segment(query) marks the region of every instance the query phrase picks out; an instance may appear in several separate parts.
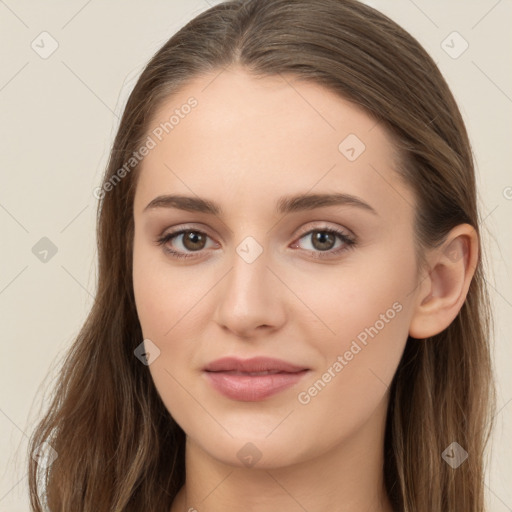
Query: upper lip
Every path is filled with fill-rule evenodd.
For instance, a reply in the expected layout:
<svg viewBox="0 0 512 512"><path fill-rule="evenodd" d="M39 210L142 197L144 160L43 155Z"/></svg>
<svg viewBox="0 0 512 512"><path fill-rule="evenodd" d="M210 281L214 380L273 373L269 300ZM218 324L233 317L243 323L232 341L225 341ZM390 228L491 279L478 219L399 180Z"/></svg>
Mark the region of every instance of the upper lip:
<svg viewBox="0 0 512 512"><path fill-rule="evenodd" d="M256 357L248 359L241 359L234 357L225 357L216 360L210 363L203 368L204 371L217 372L227 371L248 372L260 372L269 371L295 373L308 369L282 360L266 357Z"/></svg>

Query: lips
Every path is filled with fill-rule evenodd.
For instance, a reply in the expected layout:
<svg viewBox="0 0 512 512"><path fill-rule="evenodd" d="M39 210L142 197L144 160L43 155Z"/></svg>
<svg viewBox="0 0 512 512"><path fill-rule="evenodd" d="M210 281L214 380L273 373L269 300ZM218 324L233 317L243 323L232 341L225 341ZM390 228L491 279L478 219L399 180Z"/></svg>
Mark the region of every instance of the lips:
<svg viewBox="0 0 512 512"><path fill-rule="evenodd" d="M281 360L265 357L257 357L244 360L232 357L226 357L217 360L207 365L204 369L206 371L219 372L236 372L247 373L270 372L276 373L281 372L293 373L307 369Z"/></svg>
<svg viewBox="0 0 512 512"><path fill-rule="evenodd" d="M310 369L298 366L288 362L276 359L264 357L258 357L244 360L232 357L227 357L211 362L203 368L204 375L212 387L223 395L231 399L241 401L259 401L285 390L298 382Z"/></svg>

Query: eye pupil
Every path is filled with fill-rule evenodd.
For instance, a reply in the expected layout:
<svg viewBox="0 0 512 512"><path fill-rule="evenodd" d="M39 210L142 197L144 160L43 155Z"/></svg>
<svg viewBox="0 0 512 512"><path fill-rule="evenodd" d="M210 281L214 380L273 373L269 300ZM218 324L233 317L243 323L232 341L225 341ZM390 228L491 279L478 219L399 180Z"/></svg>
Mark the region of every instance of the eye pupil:
<svg viewBox="0 0 512 512"><path fill-rule="evenodd" d="M190 250L199 250L203 248L205 240L203 236L199 233L195 231L184 231L183 243L185 247ZM193 245L189 247L189 241ZM196 246L197 243L199 243L199 247Z"/></svg>
<svg viewBox="0 0 512 512"><path fill-rule="evenodd" d="M313 237L313 244L317 249L322 250L328 250L332 249L332 248L335 243L335 238L334 234L324 231L315 231ZM317 242L319 242L320 246L317 245ZM327 244L327 247L324 245Z"/></svg>

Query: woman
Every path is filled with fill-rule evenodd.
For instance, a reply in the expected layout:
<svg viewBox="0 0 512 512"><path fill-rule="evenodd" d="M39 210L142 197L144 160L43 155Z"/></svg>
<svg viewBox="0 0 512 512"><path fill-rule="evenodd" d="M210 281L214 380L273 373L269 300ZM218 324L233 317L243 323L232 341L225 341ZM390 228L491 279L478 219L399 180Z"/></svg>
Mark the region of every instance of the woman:
<svg viewBox="0 0 512 512"><path fill-rule="evenodd" d="M90 314L65 363L52 405L31 439L31 452L51 447L49 464L31 460L29 476L33 511L43 510L38 494L51 511L215 511L219 510L484 511L484 449L489 435L493 403L489 340L490 316L483 272L472 152L464 124L450 90L431 58L414 38L381 13L354 0L251 0L225 2L205 11L173 36L149 62L127 102L102 185L94 193L100 199L98 230L99 271L97 296ZM38 475L47 478L43 492L37 487Z"/></svg>

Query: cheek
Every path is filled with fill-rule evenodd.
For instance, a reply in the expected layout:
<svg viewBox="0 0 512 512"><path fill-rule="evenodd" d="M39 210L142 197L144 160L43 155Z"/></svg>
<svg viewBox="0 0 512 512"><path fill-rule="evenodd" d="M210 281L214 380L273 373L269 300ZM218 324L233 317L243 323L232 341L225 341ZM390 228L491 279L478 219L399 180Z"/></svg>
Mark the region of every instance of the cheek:
<svg viewBox="0 0 512 512"><path fill-rule="evenodd" d="M414 295L410 293L415 287L416 267L411 251L389 249L387 253L374 254L371 259L340 270L336 276L326 274L315 280L315 288L296 293L300 296L307 296L307 306L317 313L322 323L303 322L303 328L309 330L308 339L315 343L316 349L322 356L322 364L310 385L320 378L316 392L313 388L311 395L316 396L317 390L323 398L315 399L318 407L322 402L326 408L329 401L340 403L345 400L350 407L370 410L382 397L392 380L408 337ZM354 403L350 397L358 397ZM357 413L356 417L365 416Z"/></svg>
<svg viewBox="0 0 512 512"><path fill-rule="evenodd" d="M144 338L150 340L158 347L160 354L149 367L155 385L168 409L174 411L186 406L188 397L181 386L189 387L189 381L192 376L191 369L197 365L193 357L197 347L198 336L205 328L204 322L208 317L204 309L206 303L204 299L212 285L205 272L204 277L199 276L193 266L178 268L169 264L161 251L136 242L134 246L133 265L133 284L136 307Z"/></svg>
<svg viewBox="0 0 512 512"><path fill-rule="evenodd" d="M410 290L404 279L385 278L375 271L364 275L374 286L360 287L364 277L355 272L343 281L351 291L334 293L326 296L323 321L335 332L315 338L316 348L322 356L323 364L317 368L311 379L300 387L296 402L299 408L297 412L303 416L305 429L322 418L327 418L321 423L323 443L327 449L332 441L341 437L347 438L359 431L372 415L379 409L386 397L408 338L411 305L406 296ZM319 311L320 295L311 307ZM402 278L406 275L406 269L402 267ZM310 422L305 418L318 418ZM410 267L410 276L415 273Z"/></svg>
<svg viewBox="0 0 512 512"><path fill-rule="evenodd" d="M303 299L309 310L316 314L315 324L319 324L333 342L332 346L336 349L342 348L338 344L354 338L360 333L375 325L381 333L388 332L393 339L391 326L407 324L409 317L407 312L413 298L412 292L416 284L416 266L411 250L387 248L386 252L376 250L361 257L357 256L338 267L333 267L315 275L314 280L304 275L294 280L292 286L297 295Z"/></svg>
<svg viewBox="0 0 512 512"><path fill-rule="evenodd" d="M136 238L133 256L133 284L136 307L144 338L152 341L159 348L160 354L148 367L156 389L166 408L181 426L187 424L187 412L191 408L190 397L185 390L190 388L189 375L184 371L192 365L190 358L192 345L187 335L191 338L192 334L187 328L192 306L195 297L189 296L190 280L166 265L164 260L155 250L138 243ZM200 410L194 412L200 415Z"/></svg>
<svg viewBox="0 0 512 512"><path fill-rule="evenodd" d="M165 286L165 275L155 269L154 263L149 258L149 252L135 236L133 256L133 282L134 294L137 312L142 329L145 338L159 337L164 329L162 311L166 306L165 301L169 300L170 294L166 297L162 297L162 292Z"/></svg>
<svg viewBox="0 0 512 512"><path fill-rule="evenodd" d="M133 265L133 283L135 300L138 316L145 337L164 340L171 337L173 328L181 323L190 321L189 316L194 314L194 309L208 290L208 281L194 274L194 267L185 267L179 268L171 266L161 251L136 241L134 246Z"/></svg>

